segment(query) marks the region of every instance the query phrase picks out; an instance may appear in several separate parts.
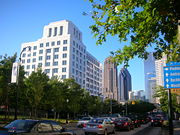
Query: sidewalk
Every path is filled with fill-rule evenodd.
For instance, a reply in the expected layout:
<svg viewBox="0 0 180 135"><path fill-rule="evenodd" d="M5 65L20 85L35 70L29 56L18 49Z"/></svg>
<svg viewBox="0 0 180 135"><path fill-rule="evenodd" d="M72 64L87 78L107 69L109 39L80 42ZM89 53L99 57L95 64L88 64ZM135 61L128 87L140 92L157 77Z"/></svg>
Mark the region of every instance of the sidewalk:
<svg viewBox="0 0 180 135"><path fill-rule="evenodd" d="M174 130L174 135L180 135L180 120L175 120L174 122L173 120Z"/></svg>
<svg viewBox="0 0 180 135"><path fill-rule="evenodd" d="M173 135L180 135L180 120L174 120L173 123L174 131L173 129L174 133ZM161 131L159 135L169 135L169 129L167 128L165 129L161 129Z"/></svg>

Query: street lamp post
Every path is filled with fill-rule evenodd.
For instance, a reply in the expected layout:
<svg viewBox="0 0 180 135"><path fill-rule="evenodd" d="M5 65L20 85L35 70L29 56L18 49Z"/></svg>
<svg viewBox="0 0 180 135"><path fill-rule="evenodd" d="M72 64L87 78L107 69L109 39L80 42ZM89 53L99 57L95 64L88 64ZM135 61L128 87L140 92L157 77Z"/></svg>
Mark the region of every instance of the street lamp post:
<svg viewBox="0 0 180 135"><path fill-rule="evenodd" d="M32 47L28 46L24 48L23 48L20 54L19 61L18 60L17 74L17 81L16 82L17 86L16 95L15 95L16 97L15 110L14 118L16 121L17 117L18 103L18 95L19 91L18 93L20 87L19 86L20 77L19 73L21 62L21 56L22 54L26 49L27 48L30 50L31 48Z"/></svg>
<svg viewBox="0 0 180 135"><path fill-rule="evenodd" d="M66 119L66 124L68 124L69 115L68 108L69 99L66 99L67 106L66 104L67 110L66 108L67 113L66 116L67 114Z"/></svg>

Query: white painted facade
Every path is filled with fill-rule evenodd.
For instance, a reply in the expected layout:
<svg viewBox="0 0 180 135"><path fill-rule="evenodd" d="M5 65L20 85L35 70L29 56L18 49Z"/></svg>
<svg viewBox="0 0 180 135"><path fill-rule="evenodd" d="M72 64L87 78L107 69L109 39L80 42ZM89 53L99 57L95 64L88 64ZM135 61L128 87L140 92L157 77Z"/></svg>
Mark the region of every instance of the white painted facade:
<svg viewBox="0 0 180 135"><path fill-rule="evenodd" d="M155 62L156 76L156 85L160 86L164 86L164 74L163 67L166 66L167 57L165 56L163 56L160 60L156 60Z"/></svg>
<svg viewBox="0 0 180 135"><path fill-rule="evenodd" d="M74 78L78 84L80 84L82 88L86 88L86 71L87 61L86 54L87 56L86 47L82 41L82 34L80 30L70 21L66 20L62 20L64 21L53 22L49 24L44 27L43 36L43 37L34 42L23 43L21 47L21 51L22 49L29 46L32 48L31 49L30 53L27 49L22 53L21 57L21 61L22 65L27 73L26 76L28 76L34 71L38 68L41 68L50 78L54 76L56 76L60 79L70 78ZM95 92L97 96L99 92L99 91L93 89L93 95ZM102 80L101 78L97 84L102 85ZM101 65L94 57L91 58L95 60ZM102 69L98 71L102 73ZM95 81L94 77L93 79L93 83ZM98 86L94 86L93 88L95 87L96 88Z"/></svg>

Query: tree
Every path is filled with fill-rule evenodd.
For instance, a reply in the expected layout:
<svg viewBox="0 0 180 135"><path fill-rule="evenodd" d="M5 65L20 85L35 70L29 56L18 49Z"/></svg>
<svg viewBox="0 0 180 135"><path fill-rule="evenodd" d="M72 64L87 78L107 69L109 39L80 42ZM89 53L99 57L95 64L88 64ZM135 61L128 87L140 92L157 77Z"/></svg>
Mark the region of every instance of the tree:
<svg viewBox="0 0 180 135"><path fill-rule="evenodd" d="M108 35L114 36L118 36L120 42L129 41L123 48L111 53L114 57L114 61L118 63L123 63L123 62L127 65L129 60L134 58L136 55L140 58L146 59L148 55L148 48L150 47L154 48L154 57L157 59L161 58L163 53L167 54L168 58L168 61L172 60L173 61L179 61L180 46L177 41L178 31L178 20L180 20L180 2L177 0L89 0L92 4L93 10L91 13L92 18L95 22L95 24L90 26L91 29L94 34L94 37L98 38L96 43L101 44L107 40Z"/></svg>
<svg viewBox="0 0 180 135"><path fill-rule="evenodd" d="M9 93L13 93L11 92L16 90L11 88L13 88L11 84L10 85L11 81L11 77L12 67L13 64L16 60L17 54L15 54L11 57L10 57L6 55L3 58L0 62L0 107L2 104L6 110L5 119L6 117L6 115L8 111L8 109L10 106L10 100ZM14 99L14 96L13 97Z"/></svg>
<svg viewBox="0 0 180 135"><path fill-rule="evenodd" d="M67 109L73 113L75 117L75 114L79 112L80 108L80 104L81 98L79 98L83 96L84 89L82 89L80 85L77 83L76 83L74 79L70 78L69 79L65 79L63 80L63 84L67 87L66 91L62 92L64 93L65 101L65 102L68 101L68 102L64 104L67 104L68 108Z"/></svg>
<svg viewBox="0 0 180 135"><path fill-rule="evenodd" d="M160 101L160 106L162 110L163 111L167 113L168 111L168 93L165 88L161 87L163 86L158 86L156 87L155 88L155 92L154 97L158 97ZM171 96L172 100L172 104L173 112L177 112L180 113L180 104L178 104L177 99L177 95L172 93Z"/></svg>
<svg viewBox="0 0 180 135"><path fill-rule="evenodd" d="M32 110L31 109L32 115L34 115L36 118L38 106L40 103L44 95L44 90L47 85L49 78L44 72L41 71L43 70L38 69L37 72L34 72L34 70L28 78L26 78L25 83L27 87L26 92L26 97L30 105Z"/></svg>

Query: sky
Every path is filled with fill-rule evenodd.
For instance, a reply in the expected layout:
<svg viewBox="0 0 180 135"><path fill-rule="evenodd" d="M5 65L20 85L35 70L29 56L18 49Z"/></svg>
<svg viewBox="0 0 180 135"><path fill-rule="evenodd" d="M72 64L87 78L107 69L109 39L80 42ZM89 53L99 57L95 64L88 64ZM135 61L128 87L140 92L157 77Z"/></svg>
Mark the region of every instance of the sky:
<svg viewBox="0 0 180 135"><path fill-rule="evenodd" d="M106 57L110 56L110 52L119 49L117 48L122 48L125 43L120 43L116 37L109 37L107 41L101 45L96 46L96 40L93 36L89 27L90 25L94 24L93 20L89 15L85 16L82 13L84 12L89 13L93 10L88 0L0 0L0 57L6 54L9 56L13 56L17 52L18 56L19 56L21 45L22 43L31 42L35 41L41 38L43 33L43 27L48 24L52 22L64 20L68 20L73 22L79 29L82 33L83 38L82 39L84 44L87 48L86 49L103 64ZM143 59L135 58L129 62L128 72L130 72L132 79L132 90L144 90L144 70ZM122 68L123 64L118 66L118 72Z"/></svg>

